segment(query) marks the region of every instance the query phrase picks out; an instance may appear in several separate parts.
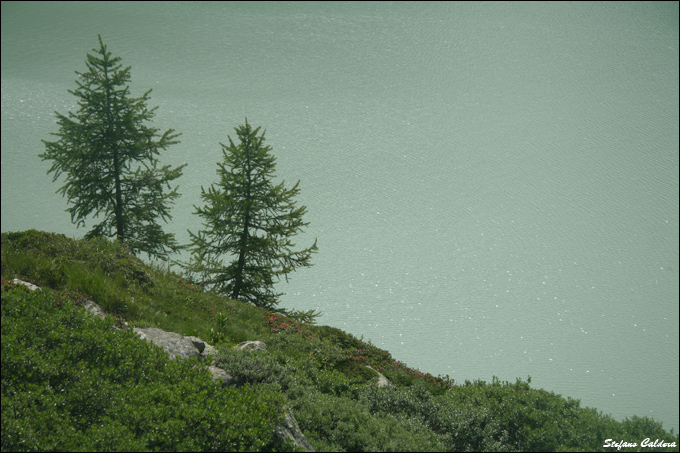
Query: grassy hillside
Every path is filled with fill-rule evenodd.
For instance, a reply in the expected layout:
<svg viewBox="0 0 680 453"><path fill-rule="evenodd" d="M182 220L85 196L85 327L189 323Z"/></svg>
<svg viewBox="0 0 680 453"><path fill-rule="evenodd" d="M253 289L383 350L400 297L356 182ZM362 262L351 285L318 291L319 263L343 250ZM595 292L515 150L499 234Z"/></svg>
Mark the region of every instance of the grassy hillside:
<svg viewBox="0 0 680 453"><path fill-rule="evenodd" d="M638 443L638 447L620 450L655 450L640 445L645 438L676 443L669 451L678 451L678 438L652 419L635 417L620 422L591 408L581 408L579 401L530 387L529 382L458 382L409 368L382 349L335 328L307 323L309 314L286 311L275 313L201 290L181 276L143 262L128 253L121 245L104 240L75 240L59 235L32 230L2 235L2 450L222 450L263 451L288 449L292 446L278 443L273 435L283 403L291 407L302 431L317 451L611 451L616 447L604 447L606 439ZM209 373L193 361L174 362L130 331L135 326L149 326L200 337L219 349L218 365L247 382L242 388L223 388L212 382ZM103 321L89 317L77 306L88 298L95 301L113 316ZM262 340L269 346L266 352L252 353L232 351L231 346L246 340ZM364 365L380 370L397 388L377 388L377 375ZM45 288L32 293L9 283L15 277Z"/></svg>

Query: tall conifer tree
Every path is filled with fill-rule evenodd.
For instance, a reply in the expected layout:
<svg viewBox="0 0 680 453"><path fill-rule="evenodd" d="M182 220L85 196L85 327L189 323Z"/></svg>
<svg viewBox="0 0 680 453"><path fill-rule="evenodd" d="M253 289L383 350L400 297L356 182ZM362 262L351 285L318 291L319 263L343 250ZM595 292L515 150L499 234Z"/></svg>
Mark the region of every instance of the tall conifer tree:
<svg viewBox="0 0 680 453"><path fill-rule="evenodd" d="M206 190L201 187L201 196L206 204L202 207L195 207L195 213L202 218L205 229L193 234L190 230L192 258L184 267L192 273L198 273L213 291L263 307L272 308L278 303L278 297L284 293L274 293L274 285L283 275L288 281L288 275L299 266L310 266L311 255L317 251L316 240L311 247L294 252L295 244L291 242L291 237L299 233L309 224L301 219L307 211L306 206L297 207L293 198L299 194L299 180L291 189L286 189L283 182L277 185L271 183L275 173L275 158L270 152L272 148L264 144L264 132L258 136L260 127L253 129L246 119L245 125L235 128L239 142L237 146L229 136L229 147L221 143L224 161L218 164L219 183Z"/></svg>
<svg viewBox="0 0 680 453"><path fill-rule="evenodd" d="M158 217L167 223L170 218L169 207L180 194L169 185L182 174L183 165L173 169L168 165L160 167L157 157L161 150L179 142L176 138L180 135L171 128L159 136L158 129L145 125L154 117L157 107L150 109L146 106L151 89L138 98L131 97L129 91L130 67L123 68L118 57L112 57L99 35L99 49L93 49L95 55L87 54L87 72L78 73L77 88L68 92L76 96L79 108L76 112L70 111L65 116L55 111L60 131L52 134L59 138L53 142L43 141L47 151L39 156L43 159L53 161L48 173L54 173L54 182L64 173L66 177L65 183L57 192L68 198L71 219L78 227L85 226L85 219L92 214L104 219L87 233L86 237L115 237L128 245L133 252L144 252L164 260L169 252L176 252L179 248L173 234L164 233L157 221Z"/></svg>

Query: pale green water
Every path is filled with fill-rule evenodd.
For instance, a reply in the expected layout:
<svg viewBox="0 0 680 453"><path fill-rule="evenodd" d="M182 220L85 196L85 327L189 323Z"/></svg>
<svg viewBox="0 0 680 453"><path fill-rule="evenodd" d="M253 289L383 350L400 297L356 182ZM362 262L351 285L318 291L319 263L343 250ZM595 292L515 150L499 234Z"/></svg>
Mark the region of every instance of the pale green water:
<svg viewBox="0 0 680 453"><path fill-rule="evenodd" d="M290 182L301 179L301 203L308 205L310 226L301 246L319 237L315 268L299 270L285 289L282 306L324 311L322 322L368 338L409 365L458 380L531 377L533 385L574 397L616 417L648 415L678 429L678 3L553 4L493 3L454 4L312 3L240 4L2 3L2 232L37 228L79 237L86 232L71 226L65 205L37 155L44 150L40 141L56 130L52 113L73 107L74 70L83 71L85 54L97 45L97 33L132 71L133 95L153 87L152 105L159 105L156 126L183 131L182 143L169 150L165 163L190 163L179 183L182 196L169 229L183 241L200 223L191 213L203 186L214 182L221 141L247 116L252 125L263 125L278 157L278 175Z"/></svg>

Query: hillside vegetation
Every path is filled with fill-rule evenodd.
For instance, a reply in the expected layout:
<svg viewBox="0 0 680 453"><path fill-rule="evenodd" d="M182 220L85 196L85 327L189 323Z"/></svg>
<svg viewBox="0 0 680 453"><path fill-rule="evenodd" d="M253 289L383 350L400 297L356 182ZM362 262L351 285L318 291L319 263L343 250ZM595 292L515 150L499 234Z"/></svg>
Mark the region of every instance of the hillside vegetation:
<svg viewBox="0 0 680 453"><path fill-rule="evenodd" d="M157 451L255 451L292 450L292 445L277 441L272 431L282 419L282 405L289 405L305 435L317 451L613 451L617 447L604 447L606 440L635 442L638 446L618 451L678 451L678 437L650 418L635 416L620 422L591 408L581 408L579 401L535 388L520 379L513 383L499 381L454 383L451 379L411 369L380 348L333 327L313 325L311 314L285 310L276 313L201 290L183 277L135 258L120 244L103 239L75 240L60 235L31 230L21 233L2 233L2 451L57 450L89 451L112 450ZM212 381L210 373L193 358L182 362L168 359L161 349L138 338L131 328L150 326L199 337L218 348L218 365L247 383L241 387L224 387ZM104 320L93 318L77 305L88 299L98 302L111 316ZM266 342L267 352L237 352L231 347L247 339ZM646 438L676 444L668 449L641 446ZM34 292L10 283L16 277L44 288ZM369 365L388 378L394 387L377 387L377 374L365 366Z"/></svg>

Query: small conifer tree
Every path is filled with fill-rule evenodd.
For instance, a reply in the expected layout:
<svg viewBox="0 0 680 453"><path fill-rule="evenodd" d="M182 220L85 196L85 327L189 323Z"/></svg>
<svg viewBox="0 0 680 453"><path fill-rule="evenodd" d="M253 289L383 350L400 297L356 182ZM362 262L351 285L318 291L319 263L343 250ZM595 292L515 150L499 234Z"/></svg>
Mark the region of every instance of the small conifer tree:
<svg viewBox="0 0 680 453"><path fill-rule="evenodd" d="M192 258L184 267L191 273L196 273L215 292L227 295L231 298L245 300L262 307L273 308L282 294L274 292L274 285L283 275L288 282L288 275L299 266L310 266L311 255L317 251L316 239L312 246L295 252L291 238L308 225L302 219L307 210L305 206L297 207L294 199L299 193L299 180L291 189L286 189L283 182L277 185L272 184L275 171L275 158L270 152L272 148L264 144L264 132L258 136L260 127L253 129L246 119L245 125L235 128L239 142L235 144L229 136L229 147L221 143L224 161L218 164L219 183L206 190L201 187L201 196L205 203L203 207L195 207L195 213L203 219L204 229L195 234L190 231Z"/></svg>
<svg viewBox="0 0 680 453"><path fill-rule="evenodd" d="M148 109L146 105L151 89L138 98L130 97L128 83L130 79L130 67L123 68L118 57L112 57L99 35L99 46L94 55L87 54L87 72L78 73L77 89L68 91L77 98L79 109L66 115L55 112L60 131L52 134L59 138L55 142L43 141L47 150L39 157L53 162L47 174L54 173L54 182L64 173L66 177L65 184L57 192L68 198L71 219L78 227L85 226L85 219L92 214L104 219L87 233L86 237L114 237L127 244L133 252L144 252L164 260L169 252L176 252L179 248L173 234L164 233L157 221L160 217L165 223L171 218L169 207L180 194L169 185L182 174L183 165L173 169L168 165L160 167L156 156L170 145L178 143L177 135L172 128L159 136L158 129L145 125L154 117L156 108Z"/></svg>

